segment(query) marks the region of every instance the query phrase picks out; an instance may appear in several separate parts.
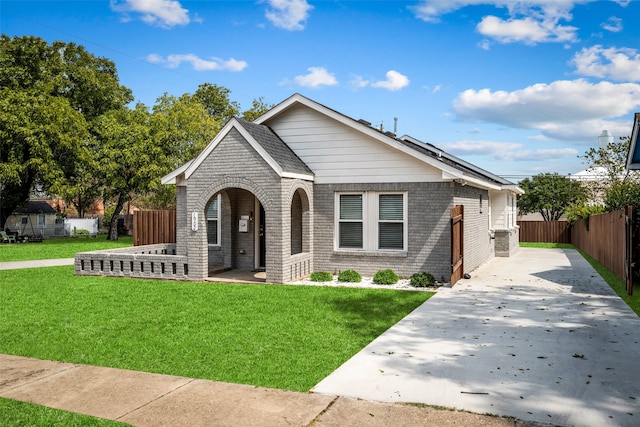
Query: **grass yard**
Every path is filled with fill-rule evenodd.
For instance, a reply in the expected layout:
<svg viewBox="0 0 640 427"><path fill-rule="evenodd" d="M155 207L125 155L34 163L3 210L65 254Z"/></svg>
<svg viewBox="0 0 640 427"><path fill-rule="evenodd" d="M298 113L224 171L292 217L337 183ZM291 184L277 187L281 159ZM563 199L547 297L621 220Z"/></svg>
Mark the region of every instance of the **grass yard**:
<svg viewBox="0 0 640 427"><path fill-rule="evenodd" d="M430 297L433 293L367 289L265 285L238 285L81 276L73 276L73 266L0 271L0 299L4 307L0 312L0 353L77 363L112 367L300 391L307 391L370 342Z"/></svg>
<svg viewBox="0 0 640 427"><path fill-rule="evenodd" d="M627 295L625 281L617 276L610 270L601 264L596 260L571 244L551 243L540 243L521 242L520 247L549 248L554 248L575 249L583 256L609 285L627 304L639 317L640 315L640 284L634 283L632 296Z"/></svg>
<svg viewBox="0 0 640 427"><path fill-rule="evenodd" d="M46 239L38 243L22 243L0 244L0 262L44 259L67 258L73 258L77 252L83 252L132 246L133 242L132 236L124 236L115 241L106 240L106 235L99 235L95 238L87 237L81 237L56 238Z"/></svg>
<svg viewBox="0 0 640 427"><path fill-rule="evenodd" d="M53 427L57 426L72 427L112 427L127 426L130 424L126 424L65 411L13 400L10 399L0 398L0 413L2 417L2 427Z"/></svg>

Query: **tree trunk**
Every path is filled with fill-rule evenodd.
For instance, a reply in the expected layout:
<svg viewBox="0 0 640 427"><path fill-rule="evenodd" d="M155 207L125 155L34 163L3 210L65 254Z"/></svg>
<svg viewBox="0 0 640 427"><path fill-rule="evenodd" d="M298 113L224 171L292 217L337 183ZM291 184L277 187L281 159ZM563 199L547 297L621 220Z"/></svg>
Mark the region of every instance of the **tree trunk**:
<svg viewBox="0 0 640 427"><path fill-rule="evenodd" d="M119 194L117 204L110 221L108 236L107 240L114 240L112 241L118 240L118 229L117 225L119 216L121 212L125 202L125 197L123 194Z"/></svg>

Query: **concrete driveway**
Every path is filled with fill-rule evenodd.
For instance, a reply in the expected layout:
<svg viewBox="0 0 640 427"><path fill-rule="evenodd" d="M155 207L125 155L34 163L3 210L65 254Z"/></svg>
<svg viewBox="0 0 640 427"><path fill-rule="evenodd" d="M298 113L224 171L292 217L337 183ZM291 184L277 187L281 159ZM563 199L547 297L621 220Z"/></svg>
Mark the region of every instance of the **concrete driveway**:
<svg viewBox="0 0 640 427"><path fill-rule="evenodd" d="M414 402L515 417L524 420L567 426L640 426L640 319L610 288L576 250L522 248L513 258L495 258L474 271L470 280L462 280L452 288L442 289L432 298L357 354L314 388L313 392L387 402Z"/></svg>

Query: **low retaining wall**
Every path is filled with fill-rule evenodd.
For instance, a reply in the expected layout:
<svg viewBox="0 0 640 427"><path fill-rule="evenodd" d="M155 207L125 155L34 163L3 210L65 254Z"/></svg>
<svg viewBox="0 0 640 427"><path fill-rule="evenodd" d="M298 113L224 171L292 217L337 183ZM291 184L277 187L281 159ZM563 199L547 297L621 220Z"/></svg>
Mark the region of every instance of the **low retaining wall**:
<svg viewBox="0 0 640 427"><path fill-rule="evenodd" d="M185 280L189 280L188 273L188 261L186 256L176 256L176 244L155 244L153 245L138 246L126 248L77 253L75 257L75 275L84 275L126 277Z"/></svg>

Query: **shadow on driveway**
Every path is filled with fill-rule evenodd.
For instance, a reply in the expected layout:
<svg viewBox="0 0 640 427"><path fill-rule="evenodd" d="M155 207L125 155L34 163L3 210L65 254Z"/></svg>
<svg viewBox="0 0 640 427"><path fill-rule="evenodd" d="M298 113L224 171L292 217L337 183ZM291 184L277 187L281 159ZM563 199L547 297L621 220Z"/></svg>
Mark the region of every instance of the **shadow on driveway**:
<svg viewBox="0 0 640 427"><path fill-rule="evenodd" d="M415 402L514 417L525 420L562 425L589 426L640 426L640 319L615 293L576 250L522 248L512 258L495 258L474 271L470 280L462 280L452 288L442 290L360 352L314 388L314 392L390 402Z"/></svg>

